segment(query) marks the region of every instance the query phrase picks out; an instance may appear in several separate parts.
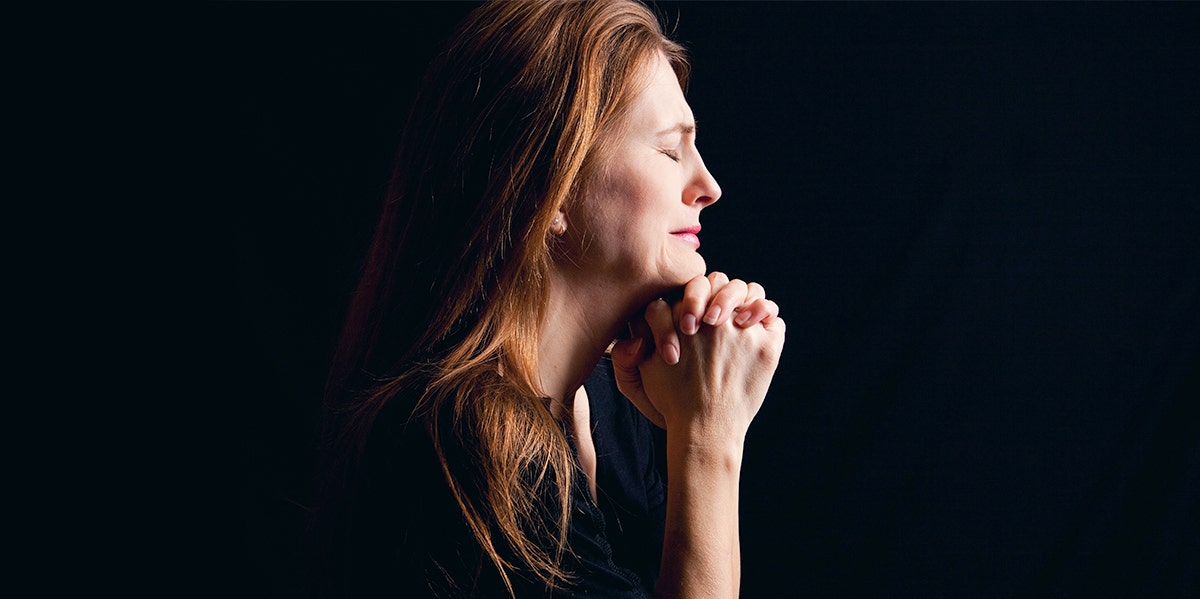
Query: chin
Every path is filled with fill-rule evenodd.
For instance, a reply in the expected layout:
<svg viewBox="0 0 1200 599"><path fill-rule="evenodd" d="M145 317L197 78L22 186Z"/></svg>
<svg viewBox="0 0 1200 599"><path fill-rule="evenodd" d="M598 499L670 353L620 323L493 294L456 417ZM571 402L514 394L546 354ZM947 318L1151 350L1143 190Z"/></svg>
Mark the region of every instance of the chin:
<svg viewBox="0 0 1200 599"><path fill-rule="evenodd" d="M641 283L636 285L635 302L637 309L643 308L645 304L659 297L670 297L680 292L687 283L697 276L703 276L707 274L707 267L704 258L697 253L692 253L685 257L675 257L670 264L661 264L655 267L655 272L646 274L646 279L636 275L631 279L636 280L641 279Z"/></svg>
<svg viewBox="0 0 1200 599"><path fill-rule="evenodd" d="M694 253L686 263L676 270L677 275L672 282L676 286L683 286L697 276L703 276L707 274L707 269L706 262L700 254Z"/></svg>
<svg viewBox="0 0 1200 599"><path fill-rule="evenodd" d="M698 253L694 253L694 261L696 264L695 270L690 274L684 282L685 283L693 278L697 276L702 276L707 275L708 271L705 259Z"/></svg>

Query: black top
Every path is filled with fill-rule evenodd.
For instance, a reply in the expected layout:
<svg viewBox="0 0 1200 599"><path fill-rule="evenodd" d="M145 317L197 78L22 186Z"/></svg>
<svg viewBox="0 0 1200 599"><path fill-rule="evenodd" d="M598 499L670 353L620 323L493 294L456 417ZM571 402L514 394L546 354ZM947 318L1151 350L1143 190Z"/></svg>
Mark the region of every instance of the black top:
<svg viewBox="0 0 1200 599"><path fill-rule="evenodd" d="M348 549L341 567L347 595L357 597L504 597L506 592L489 560L482 554L447 486L426 431L418 422L407 422L406 402L394 401L381 413L368 442L350 514L345 520ZM665 483L656 471L651 424L616 390L610 358L603 358L584 385L589 397L593 441L597 457L597 504L591 498L583 472L574 477L568 547L563 566L575 576L572 587L552 592L553 597L650 597L658 571L662 548L666 496ZM551 596L536 580L512 575L517 597ZM452 574L459 588L448 588L442 568Z"/></svg>

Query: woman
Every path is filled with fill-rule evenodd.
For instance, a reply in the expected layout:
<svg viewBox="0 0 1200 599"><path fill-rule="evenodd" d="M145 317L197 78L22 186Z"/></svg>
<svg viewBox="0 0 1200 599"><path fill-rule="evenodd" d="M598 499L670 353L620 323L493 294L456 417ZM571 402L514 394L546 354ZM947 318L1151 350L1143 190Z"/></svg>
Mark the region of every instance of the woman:
<svg viewBox="0 0 1200 599"><path fill-rule="evenodd" d="M411 115L362 280L354 296L330 380L321 496L316 519L323 594L342 596L612 596L725 597L738 592L737 484L744 433L764 398L782 347L784 324L762 287L710 273L698 252L699 213L719 198L721 191L696 151L694 119L681 91L688 71L682 48L664 37L652 13L633 0L492 2L473 11L429 71ZM668 482L658 478L648 421L666 430Z"/></svg>

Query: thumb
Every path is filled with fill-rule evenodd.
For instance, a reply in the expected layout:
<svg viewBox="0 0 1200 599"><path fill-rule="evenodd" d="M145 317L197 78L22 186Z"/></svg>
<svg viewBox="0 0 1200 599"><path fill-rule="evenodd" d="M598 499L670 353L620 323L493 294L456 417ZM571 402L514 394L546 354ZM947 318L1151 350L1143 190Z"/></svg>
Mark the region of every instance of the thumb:
<svg viewBox="0 0 1200 599"><path fill-rule="evenodd" d="M665 419L648 398L643 385L639 368L644 358L643 353L645 347L644 340L640 338L619 341L613 348L611 352L612 363L614 367L614 377L619 390L647 419L660 428L665 428Z"/></svg>
<svg viewBox="0 0 1200 599"><path fill-rule="evenodd" d="M643 360L644 339L640 337L635 338L620 340L613 347L611 351L611 356L614 367L617 372L625 371L637 375L637 368Z"/></svg>

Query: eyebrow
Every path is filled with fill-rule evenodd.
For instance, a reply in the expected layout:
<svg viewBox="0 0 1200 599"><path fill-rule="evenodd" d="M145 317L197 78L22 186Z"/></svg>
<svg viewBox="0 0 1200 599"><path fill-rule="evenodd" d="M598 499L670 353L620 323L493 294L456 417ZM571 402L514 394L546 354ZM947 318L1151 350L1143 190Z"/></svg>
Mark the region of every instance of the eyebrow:
<svg viewBox="0 0 1200 599"><path fill-rule="evenodd" d="M664 136L672 133L693 134L696 132L696 123L687 123L681 122L659 132L655 136Z"/></svg>

